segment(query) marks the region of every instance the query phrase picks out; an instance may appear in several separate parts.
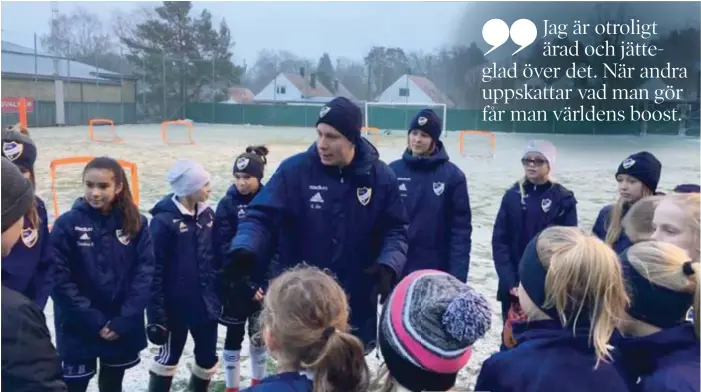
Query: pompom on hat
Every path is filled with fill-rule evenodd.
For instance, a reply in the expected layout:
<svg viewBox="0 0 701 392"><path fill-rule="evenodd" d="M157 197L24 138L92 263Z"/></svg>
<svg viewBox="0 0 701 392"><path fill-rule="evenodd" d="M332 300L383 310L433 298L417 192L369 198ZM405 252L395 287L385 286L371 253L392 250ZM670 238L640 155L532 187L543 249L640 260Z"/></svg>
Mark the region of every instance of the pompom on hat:
<svg viewBox="0 0 701 392"><path fill-rule="evenodd" d="M397 285L383 309L381 318L379 339L381 352L391 375L401 386L412 391L439 390L448 390L454 386L458 372L467 364L471 355L471 346L479 339L484 336L491 326L491 310L486 299L468 286L449 274L435 270L419 270L407 276Z"/></svg>

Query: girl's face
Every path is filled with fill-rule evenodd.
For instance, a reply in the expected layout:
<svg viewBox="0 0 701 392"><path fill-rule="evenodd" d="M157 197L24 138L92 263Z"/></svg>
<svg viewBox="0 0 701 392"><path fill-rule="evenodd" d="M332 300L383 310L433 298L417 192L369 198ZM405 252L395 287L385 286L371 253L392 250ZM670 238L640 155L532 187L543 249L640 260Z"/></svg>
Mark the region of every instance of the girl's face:
<svg viewBox="0 0 701 392"><path fill-rule="evenodd" d="M2 257L6 257L10 252L19 239L24 225L24 217L21 217L4 232L2 233L1 240L1 253Z"/></svg>
<svg viewBox="0 0 701 392"><path fill-rule="evenodd" d="M426 132L416 129L409 132L409 148L413 156L419 156L428 155L432 151L433 145L433 140Z"/></svg>
<svg viewBox="0 0 701 392"><path fill-rule="evenodd" d="M86 171L84 175L84 196L89 205L94 208L101 211L108 211L111 207L117 195L122 192L124 186L116 184L114 173L111 170L94 168Z"/></svg>
<svg viewBox="0 0 701 392"><path fill-rule="evenodd" d="M625 202L633 203L642 198L643 194L643 190L645 186L642 182L635 178L629 175L625 174L620 174L616 177L617 183L617 187L620 198Z"/></svg>
<svg viewBox="0 0 701 392"><path fill-rule="evenodd" d="M258 190L260 184L257 178L245 173L234 173L235 184L236 188L239 193L243 195L248 195L254 193Z"/></svg>
<svg viewBox="0 0 701 392"><path fill-rule="evenodd" d="M549 165L546 158L540 153L536 152L529 152L521 159L524 170L525 175L528 180L535 181L541 181L546 179L548 174L550 170Z"/></svg>
<svg viewBox="0 0 701 392"><path fill-rule="evenodd" d="M651 237L653 239L673 244L687 251L690 257L695 260L700 259L695 246L698 239L699 233L694 233L689 225L685 223L688 218L682 209L672 201L663 199L655 210L652 225L654 231Z"/></svg>
<svg viewBox="0 0 701 392"><path fill-rule="evenodd" d="M203 202L207 200L208 200L211 190L211 186L209 182L208 181L200 190L193 194L187 197L194 203Z"/></svg>

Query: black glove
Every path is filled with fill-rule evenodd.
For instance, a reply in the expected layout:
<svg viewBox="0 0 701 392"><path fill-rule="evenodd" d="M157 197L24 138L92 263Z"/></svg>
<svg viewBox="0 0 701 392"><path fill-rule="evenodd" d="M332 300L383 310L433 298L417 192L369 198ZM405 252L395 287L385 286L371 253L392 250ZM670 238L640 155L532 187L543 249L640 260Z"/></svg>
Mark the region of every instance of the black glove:
<svg viewBox="0 0 701 392"><path fill-rule="evenodd" d="M259 303L253 299L259 287L248 279L238 279L240 280L230 282L228 286L224 290L221 300L222 306L222 312L219 321L225 325L245 323L248 317L255 312Z"/></svg>
<svg viewBox="0 0 701 392"><path fill-rule="evenodd" d="M396 277L395 271L387 265L377 263L364 271L365 274L373 276L375 278L376 286L376 290L380 297L380 304L384 304L392 290Z"/></svg>
<svg viewBox="0 0 701 392"><path fill-rule="evenodd" d="M224 265L222 276L222 281L225 286L228 282L234 282L251 275L256 262L256 257L254 253L249 250L242 248L237 248L227 254L227 259Z"/></svg>
<svg viewBox="0 0 701 392"><path fill-rule="evenodd" d="M150 324L146 326L146 331L147 337L150 342L155 345L160 346L164 345L167 341L169 332L166 327L158 324Z"/></svg>

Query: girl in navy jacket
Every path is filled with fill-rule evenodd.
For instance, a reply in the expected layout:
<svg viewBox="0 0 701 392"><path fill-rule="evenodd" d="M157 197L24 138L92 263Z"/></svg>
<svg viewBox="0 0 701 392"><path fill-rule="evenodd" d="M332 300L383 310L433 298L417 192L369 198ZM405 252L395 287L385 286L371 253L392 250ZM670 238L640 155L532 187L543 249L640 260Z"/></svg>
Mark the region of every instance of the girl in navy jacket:
<svg viewBox="0 0 701 392"><path fill-rule="evenodd" d="M520 283L518 290L519 301L529 321L514 324L514 336L518 344L512 349L495 354L484 362L475 387L476 391L581 392L599 391L620 392L628 390L626 382L613 365L613 351L609 343L616 330L617 323L625 316L625 309L629 302L625 287L621 266L615 253L599 239L573 227L552 227L543 231L527 245L519 265Z"/></svg>
<svg viewBox="0 0 701 392"><path fill-rule="evenodd" d="M279 373L264 379L257 385L245 390L249 392L367 392L369 383L369 371L364 358L364 347L361 341L350 333L347 295L334 278L316 267L301 265L288 270L272 281L264 299L264 305L260 319L262 336L273 357L277 359Z"/></svg>
<svg viewBox="0 0 701 392"><path fill-rule="evenodd" d="M600 212L593 227L593 233L612 247L619 254L633 243L622 229L622 220L632 205L643 197L654 195L659 182L662 166L655 156L648 152L644 151L628 156L619 166L615 176L618 186L619 199L615 204L605 206Z"/></svg>
<svg viewBox="0 0 701 392"><path fill-rule="evenodd" d="M505 322L507 313L513 301L517 300L518 293L517 289L520 281L518 269L518 265L524 250L531 239L544 229L551 226L577 226L578 221L575 196L570 190L552 180L551 174L555 166L556 149L550 142L543 140L533 140L528 142L521 160L524 170L524 177L504 193L494 226L492 240L493 257L497 274L499 279L497 297L502 306L502 318Z"/></svg>
<svg viewBox="0 0 701 392"><path fill-rule="evenodd" d="M401 278L417 270L424 269L434 269L449 273L461 281L466 282L469 268L472 230L470 205L466 177L458 167L449 161L448 154L439 138L441 133L441 120L431 109L423 109L411 121L408 139L409 145L402 158L389 164L396 174L399 185L399 191L404 201L410 221L408 233L409 245L406 264Z"/></svg>
<svg viewBox="0 0 701 392"><path fill-rule="evenodd" d="M217 277L218 268L212 243L214 212L206 202L210 192L210 175L200 164L190 160L178 160L167 173L167 179L174 192L166 196L155 205L151 211L152 217L150 229L154 244L155 270L151 299L147 310L149 340L153 343L162 346L151 367L149 391L154 392L169 391L173 378L189 332L195 341L194 362L191 367L190 390L195 392L206 391L217 364L216 344L217 340L217 320L221 312L218 296Z"/></svg>
<svg viewBox="0 0 701 392"><path fill-rule="evenodd" d="M55 286L52 292L54 306L57 349L62 358L64 375L69 391L85 391L91 378L97 372L96 363L100 359L99 385L100 391L120 391L125 370L140 363L139 354L146 346L144 323L144 312L149 296L154 270L153 250L146 218L139 214L138 207L134 204L125 172L115 159L100 156L88 163L83 173L85 195L74 203L72 209L58 218L50 235L55 253Z"/></svg>
<svg viewBox="0 0 701 392"><path fill-rule="evenodd" d="M35 196L34 206L25 218L20 240L7 257L3 258L2 269L2 283L7 287L21 293L34 302L40 309L44 309L50 293L53 267L53 257L49 235L47 214L45 204L39 197ZM37 150L26 129L22 127L16 127L11 130L2 131L2 155L12 161L31 182L35 186L34 166L37 155Z"/></svg>
<svg viewBox="0 0 701 392"><path fill-rule="evenodd" d="M265 263L257 263L255 272L249 277L235 283L234 294L222 297L223 313L218 322L227 327L226 339L224 346L223 359L227 392L238 392L240 379L240 353L245 332L246 321L248 321L249 346L251 363L252 385L257 385L265 376L267 358L266 349L259 335L258 320L266 282ZM237 230L239 220L245 218L248 205L261 189L268 150L265 146L248 146L244 154L239 155L236 159L233 168L234 183L217 205L213 236L214 247L217 253L218 263L222 265Z"/></svg>
<svg viewBox="0 0 701 392"><path fill-rule="evenodd" d="M627 249L620 257L632 300L628 312L629 318L622 328L625 337L613 342L622 354L618 366L630 384L630 390L644 392L685 391L699 391L701 382L699 352L701 348L699 341L699 287L698 282L699 264L691 259L686 251L672 244L652 240L636 244ZM693 323L685 321L685 315L693 304L695 317Z"/></svg>

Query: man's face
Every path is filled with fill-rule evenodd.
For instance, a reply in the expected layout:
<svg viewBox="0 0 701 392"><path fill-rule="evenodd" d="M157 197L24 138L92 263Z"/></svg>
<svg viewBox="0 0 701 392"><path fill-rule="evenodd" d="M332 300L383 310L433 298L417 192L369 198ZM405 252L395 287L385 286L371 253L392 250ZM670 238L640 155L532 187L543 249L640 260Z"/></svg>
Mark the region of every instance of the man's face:
<svg viewBox="0 0 701 392"><path fill-rule="evenodd" d="M342 134L333 127L324 123L317 124L317 138L316 145L322 164L329 166L345 166L349 164L353 157L354 149L354 145Z"/></svg>

